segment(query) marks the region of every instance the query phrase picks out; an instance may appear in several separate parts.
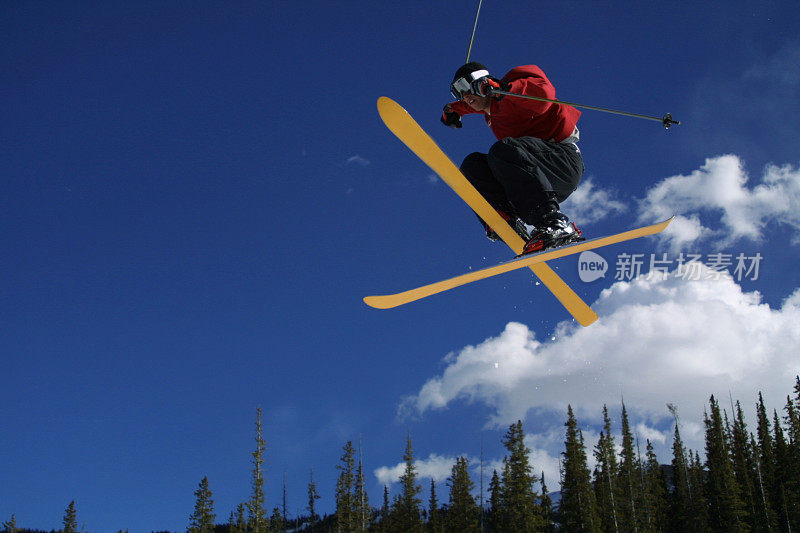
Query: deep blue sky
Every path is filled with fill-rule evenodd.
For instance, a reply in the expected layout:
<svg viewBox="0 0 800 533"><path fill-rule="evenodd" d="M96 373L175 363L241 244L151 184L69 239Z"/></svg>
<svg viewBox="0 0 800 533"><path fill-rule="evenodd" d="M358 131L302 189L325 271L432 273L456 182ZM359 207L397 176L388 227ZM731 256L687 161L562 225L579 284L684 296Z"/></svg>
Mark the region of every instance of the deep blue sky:
<svg viewBox="0 0 800 533"><path fill-rule="evenodd" d="M399 463L409 430L422 458L431 453L479 455L482 438L489 458L498 459L503 428L484 428L488 406L460 404L416 419L397 420L397 404L443 368L444 355L498 334L509 321L523 322L544 339L569 315L527 272L515 272L396 310L378 311L363 306L362 296L403 290L505 259L509 251L486 242L472 214L381 123L374 106L378 96L391 96L408 109L457 163L469 152L487 149L494 138L478 119L469 116L460 132L438 124L453 72L464 59L476 1L171 3L167 2L5 2L0 8L0 92L4 106L0 126L0 521L15 513L21 527L55 529L73 498L87 531L184 529L193 507L193 492L204 475L209 477L220 523L248 494L255 406L264 408L269 507L279 504L281 480L287 473L291 514L305 506L305 484L313 467L326 513L332 510L337 460L346 441L362 438L367 469ZM742 72L776 61L797 45L797 2L655 3L485 1L472 55L499 76L515 65L536 63L548 73L562 99L656 115L669 111L684 124L666 133L657 124L586 111L580 123L587 176L631 207L659 180L699 168L707 158L729 153L740 156L755 181L766 164L798 164L796 120L779 99L796 94L796 78L786 88L742 83ZM796 247L785 250L786 238L773 243L764 281L755 286L774 307L800 284L799 276L780 267L796 262ZM572 260L558 270L589 304L611 283L580 284ZM636 217L632 211L584 227L590 236L628 229ZM377 506L383 489L373 476L368 487ZM650 253L654 241L642 241L626 249ZM746 242L735 249L749 252L768 245Z"/></svg>

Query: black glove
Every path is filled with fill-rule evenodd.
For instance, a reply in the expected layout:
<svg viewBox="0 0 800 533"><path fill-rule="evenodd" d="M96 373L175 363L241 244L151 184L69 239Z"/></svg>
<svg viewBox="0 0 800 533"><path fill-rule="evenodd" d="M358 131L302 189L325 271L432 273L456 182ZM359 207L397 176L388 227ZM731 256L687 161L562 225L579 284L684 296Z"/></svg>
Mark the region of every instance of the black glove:
<svg viewBox="0 0 800 533"><path fill-rule="evenodd" d="M473 94L483 97L492 96L494 89L501 88L500 82L494 78L488 75L477 79L472 82L472 90Z"/></svg>
<svg viewBox="0 0 800 533"><path fill-rule="evenodd" d="M445 105L442 115L440 119L443 124L449 127L454 128L462 128L461 116L456 112L448 105Z"/></svg>

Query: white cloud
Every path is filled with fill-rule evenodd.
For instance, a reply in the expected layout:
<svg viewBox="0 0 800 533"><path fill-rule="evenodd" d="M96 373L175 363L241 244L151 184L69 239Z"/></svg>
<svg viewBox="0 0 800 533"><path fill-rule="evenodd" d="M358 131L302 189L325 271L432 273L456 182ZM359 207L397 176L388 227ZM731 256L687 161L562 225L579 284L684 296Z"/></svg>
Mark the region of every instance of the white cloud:
<svg viewBox="0 0 800 533"><path fill-rule="evenodd" d="M619 282L602 292L594 307L601 319L590 328L580 328L566 322L560 325L553 340L541 342L529 327L511 321L502 333L477 345L465 347L445 358L447 365L442 374L428 380L416 394L405 399L401 407L422 414L431 409L443 409L455 401L482 403L494 410L488 423L501 427L523 418L530 412L554 414L561 432L568 402L572 405L580 424L600 422L603 405L616 406L623 394L634 426L644 418L668 427L667 402L679 405L684 439L687 446L702 450L702 414L711 393L724 398L729 394L752 406L759 390L769 404L779 406L800 368L796 350L800 344L800 289L775 310L762 303L758 292L746 293L730 278L710 276L708 280L689 281L674 275L640 277L628 282ZM563 436L541 446L554 458L563 444ZM642 429L642 435L654 440L667 439L664 433ZM595 442L586 438L589 451Z"/></svg>
<svg viewBox="0 0 800 533"><path fill-rule="evenodd" d="M663 432L639 422L636 426L636 434L643 440L648 440L652 443L666 444L668 436L666 432Z"/></svg>
<svg viewBox="0 0 800 533"><path fill-rule="evenodd" d="M549 491L559 486L559 452L550 452L559 441L563 441L563 436L551 431L546 436L529 434L525 436L525 444L530 450L529 459L533 469L532 473L538 477L544 472ZM456 457L448 457L435 454L430 454L427 459L415 460L414 464L418 478L425 478L432 479L437 483L445 482L452 475L452 468L456 461ZM374 474L380 484L389 485L399 482L400 477L405 471L405 462L401 462L393 466L383 466L375 469ZM484 488L488 491L488 481L491 477L494 470L501 474L503 467L502 458L484 461ZM475 486L475 494L479 494L480 480L480 459L468 457L470 474Z"/></svg>
<svg viewBox="0 0 800 533"><path fill-rule="evenodd" d="M540 476L544 473L546 483L549 493L560 488L560 461L564 446L565 434L563 426L560 424L540 433L527 433L524 438L525 445L531 451L528 455L533 474L542 481ZM587 465L591 472L597 464L592 452L593 447L599 438L599 433L589 428L583 427L581 429L587 448ZM500 474L503 469L502 458L489 461L483 465L485 478L490 479L494 470ZM479 474L476 470L474 479L478 479ZM535 488L539 490L541 486Z"/></svg>
<svg viewBox="0 0 800 533"><path fill-rule="evenodd" d="M540 479L543 472L549 491L557 489L560 483L560 453L550 451L558 448L558 446L538 446L532 443L537 439L532 435L526 435L525 440L526 446L532 451L529 455L529 461L535 475ZM560 434L556 442L563 444L564 436Z"/></svg>
<svg viewBox="0 0 800 533"><path fill-rule="evenodd" d="M625 212L628 208L624 203L616 199L614 192L596 188L591 176L582 181L579 186L563 204L563 210L578 224L588 224L596 222L614 214Z"/></svg>
<svg viewBox="0 0 800 533"><path fill-rule="evenodd" d="M656 237L666 244L674 251L685 249L695 242L713 233L710 229L703 226L698 215L694 214L689 216L676 215L666 230L661 233ZM651 216L651 221L655 221Z"/></svg>
<svg viewBox="0 0 800 533"><path fill-rule="evenodd" d="M346 164L355 164L364 167L369 165L370 161L364 158L357 154L350 157L346 160Z"/></svg>
<svg viewBox="0 0 800 533"><path fill-rule="evenodd" d="M456 461L456 457L447 457L435 454L430 454L427 459L414 460L414 464L416 471L418 477L429 478L437 482L445 481L451 474L452 467ZM401 462L396 465L391 467L380 467L374 470L374 474L381 484L388 485L397 482L405 470L405 462Z"/></svg>
<svg viewBox="0 0 800 533"><path fill-rule="evenodd" d="M526 434L523 441L530 451L528 455L530 465L532 469L531 473L537 477L541 484L541 475L544 473L548 491L557 490L560 484L560 457L559 445L563 443L564 435L554 431L550 431L543 434ZM485 489L488 490L488 481L492 476L493 471L497 471L500 476L503 470L502 458L488 461L484 465ZM474 471L472 474L477 488L479 484L479 463L471 462ZM534 487L539 490L541 486Z"/></svg>
<svg viewBox="0 0 800 533"><path fill-rule="evenodd" d="M639 221L643 223L663 220L673 215L679 216L659 237L675 251L682 249L701 240L710 240L722 247L741 239L762 240L766 225L777 222L788 227L790 238L796 242L800 239L800 170L788 165L781 167L770 165L765 168L760 182L754 187L748 187L749 178L740 159L733 154L706 159L703 166L687 175L679 175L666 178L648 190L646 196L639 204ZM711 229L711 220L716 226L723 225L719 230ZM787 227L779 227L780 231L786 231Z"/></svg>

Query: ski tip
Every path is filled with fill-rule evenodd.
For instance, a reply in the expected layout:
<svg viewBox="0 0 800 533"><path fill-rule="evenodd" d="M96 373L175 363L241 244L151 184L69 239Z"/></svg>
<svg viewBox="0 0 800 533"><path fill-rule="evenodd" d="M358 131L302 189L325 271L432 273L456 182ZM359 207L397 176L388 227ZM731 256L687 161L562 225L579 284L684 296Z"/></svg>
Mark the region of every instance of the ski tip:
<svg viewBox="0 0 800 533"><path fill-rule="evenodd" d="M407 112L402 106L395 101L390 98L384 96L380 96L377 101L377 108L379 113L383 114L389 112Z"/></svg>
<svg viewBox="0 0 800 533"><path fill-rule="evenodd" d="M390 303L386 301L386 299L380 296L368 296L363 298L364 303L373 308L378 309L388 309L395 306Z"/></svg>
<svg viewBox="0 0 800 533"><path fill-rule="evenodd" d="M651 224L651 225L641 228L649 230L645 235L653 235L659 233L665 229L676 217L676 214L667 219L657 222Z"/></svg>
<svg viewBox="0 0 800 533"><path fill-rule="evenodd" d="M391 99L385 96L380 96L377 101L377 107L379 112L380 112L388 107L394 105L394 106L398 105Z"/></svg>

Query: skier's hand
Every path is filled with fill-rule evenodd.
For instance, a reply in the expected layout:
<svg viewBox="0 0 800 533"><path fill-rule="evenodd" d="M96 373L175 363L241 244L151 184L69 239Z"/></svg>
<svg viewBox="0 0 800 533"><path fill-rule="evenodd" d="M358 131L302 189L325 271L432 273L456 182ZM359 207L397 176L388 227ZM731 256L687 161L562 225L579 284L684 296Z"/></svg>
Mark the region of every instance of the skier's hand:
<svg viewBox="0 0 800 533"><path fill-rule="evenodd" d="M492 96L494 89L498 89L501 87L498 81L490 76L485 76L472 81L472 90L473 94L483 97Z"/></svg>
<svg viewBox="0 0 800 533"><path fill-rule="evenodd" d="M449 104L444 106L442 115L440 119L443 124L449 127L454 128L462 128L462 124L461 117L457 112L453 110Z"/></svg>

